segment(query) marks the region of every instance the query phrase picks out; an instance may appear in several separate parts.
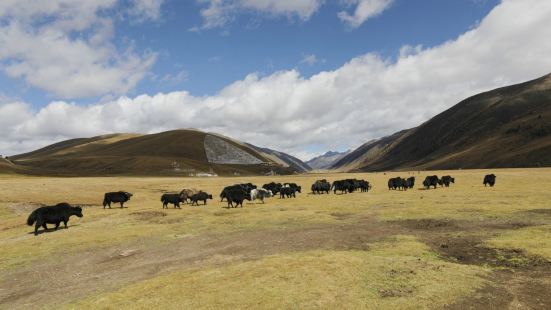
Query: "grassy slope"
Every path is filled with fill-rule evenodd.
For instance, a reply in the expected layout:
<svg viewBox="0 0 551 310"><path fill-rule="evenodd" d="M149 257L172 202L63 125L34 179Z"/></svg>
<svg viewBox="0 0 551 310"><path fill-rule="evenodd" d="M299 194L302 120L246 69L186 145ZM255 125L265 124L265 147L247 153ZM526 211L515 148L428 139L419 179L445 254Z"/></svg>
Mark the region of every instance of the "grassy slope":
<svg viewBox="0 0 551 310"><path fill-rule="evenodd" d="M185 171L192 168L197 171L208 172L213 169L219 174L231 175L236 171L242 174L262 174L271 169L263 165L218 165L208 163L205 152L203 143L206 133L194 130L175 130L151 135L123 134L115 134L83 139L74 139L57 143L35 151L12 157L18 165L18 171L41 175L60 176L66 175L75 176L126 175L187 175ZM252 148L231 139L220 137L231 144L268 163L274 162ZM275 167L282 173L292 173L292 169L281 167ZM183 171L175 171L172 166L175 161ZM0 172L9 170L4 167L0 167Z"/></svg>
<svg viewBox="0 0 551 310"><path fill-rule="evenodd" d="M243 306L270 308L293 306L302 308L342 306L352 308L358 307L437 308L463 299L488 282L499 281L491 276L494 271L492 266L463 264L442 256L432 237L456 237L475 236L488 246L506 249L519 249L551 260L551 239L534 237L549 234L551 192L540 189L551 186L551 169L511 169L494 171L498 176L496 188L484 188L481 183L483 170L434 172L438 174L451 173L458 181L452 188L432 190L387 191L386 179L396 174L360 174L351 176L365 178L373 182L374 190L367 194L316 196L304 194L293 200L270 199L265 205L248 203L245 208L230 210L219 208L225 204L210 200L207 207L162 210L159 200L161 192L178 190L183 187L201 188L216 195L224 185L245 181L261 184L272 180L297 182L305 187L317 178L338 179L347 175L313 175L273 178L258 177L238 179L230 178L201 179L163 178L45 178L4 175L0 177L0 276L0 304L10 308L40 302L51 308L60 303L36 292L61 293L68 284L73 288L63 301L86 308L133 308L137 299L143 308L153 303L158 307L200 306L205 308ZM71 228L35 237L28 233L33 229L24 224L30 209L29 202L52 204L61 201L87 205L82 219L71 219ZM424 234L415 229L393 228L394 223L420 220L449 221L464 225L453 231L435 231ZM99 206L103 191L127 189L135 194L127 209L104 210ZM126 257L123 253L136 249L137 255ZM53 275L43 276L43 270L52 270ZM519 229L514 223L528 224ZM199 252L199 257L186 257Z"/></svg>
<svg viewBox="0 0 551 310"><path fill-rule="evenodd" d="M520 84L494 90L468 98L417 127L408 131L407 135L395 140L396 134L363 146L336 164L335 168L347 171L355 170L378 171L414 168L419 169L491 168L500 167L542 167L551 166L551 101L551 75Z"/></svg>

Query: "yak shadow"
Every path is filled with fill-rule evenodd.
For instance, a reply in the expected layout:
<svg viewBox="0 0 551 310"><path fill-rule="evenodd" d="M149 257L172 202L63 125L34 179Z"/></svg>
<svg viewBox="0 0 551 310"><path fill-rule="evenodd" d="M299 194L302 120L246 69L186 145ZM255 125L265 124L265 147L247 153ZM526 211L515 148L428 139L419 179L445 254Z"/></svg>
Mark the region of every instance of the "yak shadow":
<svg viewBox="0 0 551 310"><path fill-rule="evenodd" d="M80 224L76 224L72 225L68 225L68 227L66 228L63 226L61 226L57 229L53 228L49 228L46 230L44 230L41 226L41 228L37 233L37 235L40 235L46 233L51 233L62 230L67 229L70 227L76 226L80 226ZM34 235L34 231L30 231L32 232L28 232L28 234Z"/></svg>

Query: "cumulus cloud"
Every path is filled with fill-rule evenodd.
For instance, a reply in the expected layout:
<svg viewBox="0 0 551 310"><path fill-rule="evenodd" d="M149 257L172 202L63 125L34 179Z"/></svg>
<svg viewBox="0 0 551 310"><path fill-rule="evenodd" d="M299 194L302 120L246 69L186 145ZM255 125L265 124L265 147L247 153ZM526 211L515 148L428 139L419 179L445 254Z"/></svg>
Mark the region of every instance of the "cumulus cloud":
<svg viewBox="0 0 551 310"><path fill-rule="evenodd" d="M338 18L352 28L357 28L369 19L373 17L377 16L390 7L395 0L346 0L345 2L351 5L356 5L353 15L346 11L342 11L338 13Z"/></svg>
<svg viewBox="0 0 551 310"><path fill-rule="evenodd" d="M36 112L21 102L0 105L0 115L17 115L17 120L5 116L0 121L0 129L4 133L0 139L0 146L10 154L28 150L62 138L89 136L112 132L156 132L182 127L193 127L221 133L262 146L270 147L304 157L313 149L329 149L354 147L368 140L390 134L402 129L416 126L467 97L486 90L527 80L549 73L551 66L551 18L551 2L505 0L490 12L477 26L453 40L434 47L406 47L397 59L386 59L372 53L354 58L334 71L321 72L308 78L303 77L296 69L278 72L266 76L252 74L227 86L215 95L203 97L194 96L185 91L138 96L134 98L121 97L112 101L84 106L63 101L53 102Z"/></svg>
<svg viewBox="0 0 551 310"><path fill-rule="evenodd" d="M320 59L314 54L305 54L301 60L300 63L302 64L306 64L310 66L312 66L317 63L320 62L325 62L325 60L324 59Z"/></svg>
<svg viewBox="0 0 551 310"><path fill-rule="evenodd" d="M129 11L129 13L132 17L136 18L138 22L155 21L160 19L161 15L161 8L165 0L132 0L132 5Z"/></svg>
<svg viewBox="0 0 551 310"><path fill-rule="evenodd" d="M188 80L189 74L186 70L181 70L175 74L167 74L162 77L160 81L160 82L164 83L173 84L173 85L181 83Z"/></svg>
<svg viewBox="0 0 551 310"><path fill-rule="evenodd" d="M114 38L113 20L101 13L116 6L117 0L80 1L62 0L39 1L25 0L5 0L0 3L0 47L0 69L9 77L23 80L29 85L42 89L58 98L76 98L100 96L108 94L123 94L132 89L145 75L156 59L155 53L137 54L131 47L124 50L118 49L112 42ZM153 12L160 1L135 0L133 10L137 14L151 18L159 12L151 14L149 8L153 7Z"/></svg>
<svg viewBox="0 0 551 310"><path fill-rule="evenodd" d="M269 16L285 16L290 19L296 18L303 21L308 20L319 8L322 4L324 0L198 0L199 2L208 6L200 11L204 24L200 27L192 27L190 31L197 31L201 28L206 29L210 29L222 27L226 25L235 19L236 14L243 11L250 11L265 14Z"/></svg>

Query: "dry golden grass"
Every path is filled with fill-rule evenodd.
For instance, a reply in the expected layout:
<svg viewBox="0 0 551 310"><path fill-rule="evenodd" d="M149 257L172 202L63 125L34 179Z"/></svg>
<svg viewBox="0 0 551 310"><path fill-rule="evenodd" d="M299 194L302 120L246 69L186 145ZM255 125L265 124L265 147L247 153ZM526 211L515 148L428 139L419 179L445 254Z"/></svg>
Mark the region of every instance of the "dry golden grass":
<svg viewBox="0 0 551 310"><path fill-rule="evenodd" d="M137 283L116 292L92 297L68 307L77 309L150 309L162 305L169 308L208 309L214 306L228 309L245 308L249 309L256 308L276 309L283 308L303 309L312 308L356 309L407 308L414 309L445 306L456 298L472 293L484 283L480 277L488 272L481 268L442 262L432 255L427 247L410 237L399 236L386 241L374 244L374 248L369 251L311 251L270 256L259 260L242 262L200 270L183 271Z"/></svg>
<svg viewBox="0 0 551 310"><path fill-rule="evenodd" d="M438 308L471 299L481 287L504 284L494 274L504 267L490 261L472 263L453 256L440 247L441 240L472 237L480 246L523 251L524 255L536 255L551 260L551 190L551 169L501 169L493 170L438 171L416 174L418 186L426 174L452 174L457 182L448 189L389 191L386 185L388 178L399 175L407 177L408 173L339 174L230 178L154 178L117 177L105 178L55 178L0 175L0 308L56 307L66 303L68 308L131 308L156 306L164 308ZM297 199L270 199L264 204L247 202L243 209L225 209L217 198L222 186L243 182L251 182L260 185L273 180L297 182L304 189ZM31 228L25 224L28 214L38 203L53 204L64 201L84 205L84 218L71 218L69 228L34 236ZM343 195L310 195L308 188L315 179L326 178L331 181L347 177L365 178L373 184L372 192ZM183 187L203 189L216 197L205 206L162 209L159 199L164 191L178 191ZM103 192L121 189L135 194L125 209L102 209ZM497 174L497 187L484 189L482 178L487 171ZM63 294L64 298L53 298L54 294ZM427 227L416 227L420 223L428 223ZM524 291L510 291L513 296ZM438 223L452 223L448 227Z"/></svg>

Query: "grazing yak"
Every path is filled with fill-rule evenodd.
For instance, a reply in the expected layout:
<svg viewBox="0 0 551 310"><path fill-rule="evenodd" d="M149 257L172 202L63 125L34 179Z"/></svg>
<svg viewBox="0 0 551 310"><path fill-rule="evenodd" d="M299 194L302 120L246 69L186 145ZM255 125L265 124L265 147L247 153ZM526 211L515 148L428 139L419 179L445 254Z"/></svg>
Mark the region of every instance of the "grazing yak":
<svg viewBox="0 0 551 310"><path fill-rule="evenodd" d="M358 180L357 182L358 188L359 188L361 192L368 192L371 188L371 186L368 181L362 180Z"/></svg>
<svg viewBox="0 0 551 310"><path fill-rule="evenodd" d="M311 189L313 194L323 194L325 191L328 195L331 189L331 183L327 182L327 180L323 179L321 180L317 180L313 185L312 183Z"/></svg>
<svg viewBox="0 0 551 310"><path fill-rule="evenodd" d="M492 187L495 185L496 177L494 174L489 174L484 177L483 183L485 186L485 188L488 184L491 188Z"/></svg>
<svg viewBox="0 0 551 310"><path fill-rule="evenodd" d="M191 189L183 189L180 193L180 198L181 202L187 202L188 198L191 202L191 197L195 194L199 193L199 190L193 188Z"/></svg>
<svg viewBox="0 0 551 310"><path fill-rule="evenodd" d="M264 199L267 198L274 196L273 195L273 193L269 190L263 189L265 188L262 188L258 189L253 189L250 194L251 198L250 200L253 201L257 199L261 200L262 203L264 203Z"/></svg>
<svg viewBox="0 0 551 310"><path fill-rule="evenodd" d="M232 208L236 207L240 205L242 209L244 200L251 200L251 195L245 190L241 188L235 188L233 189L225 189L223 192L224 196L227 200L228 204L228 208ZM235 202L235 207L234 205Z"/></svg>
<svg viewBox="0 0 551 310"><path fill-rule="evenodd" d="M209 194L201 191L191 196L191 205L195 205L199 206L198 201L203 201L205 206L207 203L207 199L213 199L212 195Z"/></svg>
<svg viewBox="0 0 551 310"><path fill-rule="evenodd" d="M168 204L173 204L175 209L176 208L181 208L180 203L185 201L186 200L182 200L182 198L181 194L177 193L166 193L161 196L161 201L163 204L163 208L168 208Z"/></svg>
<svg viewBox="0 0 551 310"><path fill-rule="evenodd" d="M104 197L103 206L104 210L107 205L110 209L111 207L111 203L120 203L120 208L123 208L124 203L129 200L133 195L132 193L121 191L118 192L113 192L105 193Z"/></svg>
<svg viewBox="0 0 551 310"><path fill-rule="evenodd" d="M441 184L441 180L435 175L431 176L427 176L423 182L424 187L429 190L430 186L434 186L434 190L438 186L436 185Z"/></svg>
<svg viewBox="0 0 551 310"><path fill-rule="evenodd" d="M455 181L456 180L452 177L448 175L447 176L443 176L440 181L441 181L440 185L442 186L449 187L450 185L450 183L454 183Z"/></svg>
<svg viewBox="0 0 551 310"><path fill-rule="evenodd" d="M285 183L284 182L283 187L288 187L292 188L295 192L301 193L301 186L299 186L295 183Z"/></svg>
<svg viewBox="0 0 551 310"><path fill-rule="evenodd" d="M253 183L243 183L241 184L236 184L229 186L225 187L220 194L221 202L225 199L227 198L225 193L228 191L233 190L241 190L245 191L249 196L252 190L257 188L257 186L252 184Z"/></svg>
<svg viewBox="0 0 551 310"><path fill-rule="evenodd" d="M331 188L336 195L336 191L340 191L342 193L340 194L348 193L352 193L357 190L359 190L362 192L368 192L371 187L371 186L368 181L363 180L351 179L347 179L343 180L339 180L334 182Z"/></svg>
<svg viewBox="0 0 551 310"><path fill-rule="evenodd" d="M280 190L280 189L284 186L280 183L271 182L271 183L264 184L262 187L263 189L270 190L274 195L278 194Z"/></svg>
<svg viewBox="0 0 551 310"><path fill-rule="evenodd" d="M292 187L282 187L280 191L280 199L291 198L296 198L296 190Z"/></svg>
<svg viewBox="0 0 551 310"><path fill-rule="evenodd" d="M56 231L62 221L64 224L65 228L67 228L67 223L72 215L75 215L79 217L83 217L82 211L81 207L74 207L67 203L59 203L58 205L52 206L41 207L33 211L29 216L26 223L30 226L35 225L34 235L38 235L38 231L39 227L43 227L45 232L47 229L47 224L55 224Z"/></svg>
<svg viewBox="0 0 551 310"><path fill-rule="evenodd" d="M352 193L354 190L354 185L352 181L348 179L346 180L338 180L334 182L333 181L332 189L335 195L337 190L341 192L341 194L348 193Z"/></svg>
<svg viewBox="0 0 551 310"><path fill-rule="evenodd" d="M407 180L400 177L396 177L394 178L390 178L388 181L388 186L389 190L397 190L395 189L403 190L407 190L407 188L409 188Z"/></svg>
<svg viewBox="0 0 551 310"><path fill-rule="evenodd" d="M415 177L409 177L407 180L407 186L410 190L411 189L414 187L415 183Z"/></svg>

